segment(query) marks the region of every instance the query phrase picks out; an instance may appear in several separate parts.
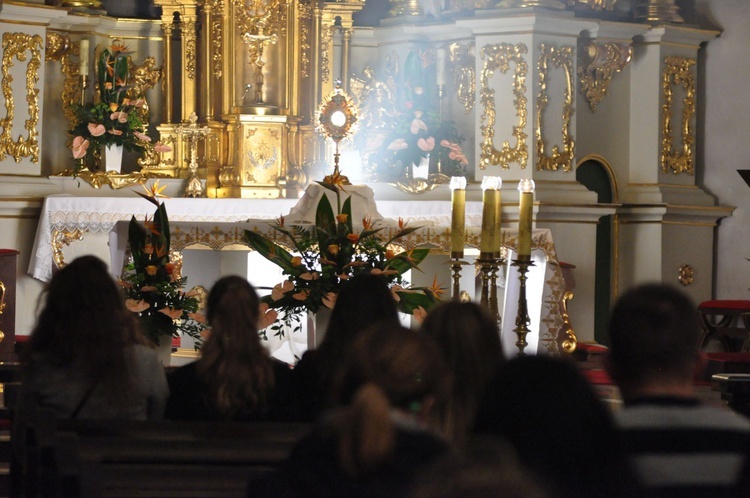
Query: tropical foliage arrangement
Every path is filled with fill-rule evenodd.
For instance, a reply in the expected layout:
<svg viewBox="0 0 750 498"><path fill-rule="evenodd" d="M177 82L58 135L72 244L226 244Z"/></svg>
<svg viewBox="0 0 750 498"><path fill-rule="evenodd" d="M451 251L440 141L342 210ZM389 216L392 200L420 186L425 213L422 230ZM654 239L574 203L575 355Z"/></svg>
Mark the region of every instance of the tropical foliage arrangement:
<svg viewBox="0 0 750 498"><path fill-rule="evenodd" d="M114 44L109 48L102 50L96 63L95 71L99 95L95 102L80 105L76 108L77 124L69 132L72 138L71 149L74 159L91 158L95 160L102 146L120 145L129 151L143 152L145 143L152 140L145 132L146 126L142 118L145 114L139 111L146 103L144 98L131 99L127 97L129 73L128 60L128 49L124 45ZM155 144L155 152L164 152L171 149L167 146L160 144ZM75 168L80 169L79 162Z"/></svg>
<svg viewBox="0 0 750 498"><path fill-rule="evenodd" d="M188 278L180 276L180 266L170 261L170 235L169 222L165 205L158 200L164 187L159 188L157 180L151 187L146 187L146 194L136 192L157 207L152 219L147 218L141 223L133 216L129 224L128 241L132 257L126 266L123 277L119 282L125 291L127 308L138 315L143 331L157 345L161 336L179 337L180 332L194 338L197 350L202 342L201 332L206 328L204 314L198 313L201 304L195 294L183 291Z"/></svg>
<svg viewBox="0 0 750 498"><path fill-rule="evenodd" d="M245 236L250 246L267 259L281 268L287 279L273 287L272 293L261 298L268 314L261 321L277 335L283 335L285 327L299 327L299 314L307 312L316 313L322 308L333 308L342 282L362 273L382 274L389 285L401 311L418 316L423 315L439 301L442 290L435 281L432 287L409 287L402 276L407 270L418 269L419 263L429 254L429 249L421 248L397 252L392 244L419 227L408 227L399 219L399 230L386 241L377 236L386 227L376 227L369 218L363 219L361 229L352 222L351 196L341 202L342 186L332 182L317 182L322 186L336 193L337 206L335 211L326 195L322 196L317 206L314 226L286 226L282 216L270 227L284 236L292 252L257 232L245 230Z"/></svg>

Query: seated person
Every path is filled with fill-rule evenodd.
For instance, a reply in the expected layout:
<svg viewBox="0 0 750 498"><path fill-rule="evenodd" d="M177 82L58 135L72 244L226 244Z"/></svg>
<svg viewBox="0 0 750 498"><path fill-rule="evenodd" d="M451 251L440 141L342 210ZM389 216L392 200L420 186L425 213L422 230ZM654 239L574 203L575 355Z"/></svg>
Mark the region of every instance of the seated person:
<svg viewBox="0 0 750 498"><path fill-rule="evenodd" d="M726 408L703 405L695 395L693 381L702 364L699 354L700 327L695 306L687 296L675 288L660 284L649 284L634 288L621 296L615 304L610 317L609 329L611 344L606 362L607 370L620 389L625 408L617 412L617 421L643 482L660 496L725 496L738 479L746 449L750 443L750 421Z"/></svg>
<svg viewBox="0 0 750 498"><path fill-rule="evenodd" d="M445 367L441 356L434 344L427 337L396 325L369 328L353 341L335 377L333 392L337 407L323 415L320 426L296 445L289 459L278 471L261 481L249 483L250 496L267 497L405 497L418 471L448 451L448 445L437 433L432 418L433 405L445 396Z"/></svg>
<svg viewBox="0 0 750 498"><path fill-rule="evenodd" d="M283 363L271 358L261 342L257 328L260 311L260 303L256 291L246 279L238 276L226 276L218 280L211 289L207 302L207 319L211 332L201 349L201 357L194 362L181 367L169 375L170 396L167 404L166 419L217 420L296 421L299 415L289 367Z"/></svg>
<svg viewBox="0 0 750 498"><path fill-rule="evenodd" d="M628 460L610 412L578 369L569 359L540 355L536 356L518 356L501 366L487 388L477 413L474 432L476 438L498 437L509 442L515 450L521 463L537 475L536 482L541 484L558 498L643 497L642 489Z"/></svg>
<svg viewBox="0 0 750 498"><path fill-rule="evenodd" d="M103 261L93 256L84 256L76 259L54 274L41 297L45 303L23 353L24 377L16 418L22 420L40 407L62 419L126 419L141 420L162 418L168 392L164 370L155 353L142 334L135 316L124 307L124 298Z"/></svg>

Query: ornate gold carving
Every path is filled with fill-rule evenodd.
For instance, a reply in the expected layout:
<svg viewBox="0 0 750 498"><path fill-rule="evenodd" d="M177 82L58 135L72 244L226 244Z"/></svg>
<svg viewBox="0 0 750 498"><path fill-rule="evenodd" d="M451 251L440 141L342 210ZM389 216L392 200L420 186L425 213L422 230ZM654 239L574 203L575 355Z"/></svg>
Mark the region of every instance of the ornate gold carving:
<svg viewBox="0 0 750 498"><path fill-rule="evenodd" d="M684 19L679 15L680 9L675 0L641 0L635 8L634 13L635 21L642 22L658 23L663 22L683 23Z"/></svg>
<svg viewBox="0 0 750 498"><path fill-rule="evenodd" d="M127 174L108 174L102 171L92 172L88 168L84 168L76 173L76 177L84 181L97 190L104 186L108 186L115 190L127 187L132 187L146 182L150 179L157 178L171 178L170 176L162 174L148 172L144 173L135 172ZM73 172L70 168L54 176L69 177L73 176Z"/></svg>
<svg viewBox="0 0 750 498"><path fill-rule="evenodd" d="M581 64L578 69L578 74L580 81L580 90L590 105L592 111L596 111L598 105L608 93L609 85L614 74L621 71L631 60L633 52L632 45L621 43L610 42L598 44L592 41L584 45L581 52Z"/></svg>
<svg viewBox="0 0 750 498"><path fill-rule="evenodd" d="M69 246L74 240L83 240L83 234L84 232L79 229L69 230L62 230L54 229L51 234L51 242L53 254L53 260L57 268L63 268L66 264L64 260L63 246Z"/></svg>
<svg viewBox="0 0 750 498"><path fill-rule="evenodd" d="M696 63L696 59L673 56L665 58L663 74L662 139L662 148L661 163L663 174L671 171L675 174L686 173L693 176L693 152L692 147L695 139L691 125L691 121L696 111L696 93L695 80L691 69ZM672 85L681 85L685 93L683 101L682 120L682 152L676 151L673 146L672 128L673 96Z"/></svg>
<svg viewBox="0 0 750 498"><path fill-rule="evenodd" d="M196 62L197 58L196 37L196 23L193 21L184 21L181 26L185 43L185 68L187 77L191 80L195 80L196 76Z"/></svg>
<svg viewBox="0 0 750 498"><path fill-rule="evenodd" d="M524 56L528 51L525 44L512 45L503 43L496 45L487 45L481 49L480 55L484 62L480 80L480 100L485 108L481 117L481 129L483 139L481 145L480 168L485 169L491 165L500 165L504 169L509 169L510 162L516 162L520 164L521 168L525 168L528 160L528 151L526 142L527 136L524 130L527 119L527 104L525 80L528 72L528 66ZM516 139L516 146L511 148L508 141L504 141L502 149L497 151L494 144L496 114L495 107L495 90L488 85L496 69L504 74L510 69L510 62L516 63L513 82L514 104L519 121L513 128L513 135Z"/></svg>
<svg viewBox="0 0 750 498"><path fill-rule="evenodd" d="M45 61L59 61L61 65L61 71L65 77L61 97L62 108L63 114L69 124L69 128L73 128L77 120L74 108L76 104L81 102L81 93L82 89L79 80L80 64L71 62L70 54L80 55L80 42L71 42L68 36L53 32L48 32L46 38Z"/></svg>
<svg viewBox="0 0 750 498"><path fill-rule="evenodd" d="M246 0L231 0L237 14L238 27L247 46L249 51L249 63L254 65L256 74L255 87L255 103L263 103L263 93L262 89L264 83L263 68L265 64L264 51L267 45L276 43L285 30L287 15L287 0L253 0L248 4Z"/></svg>
<svg viewBox="0 0 750 498"><path fill-rule="evenodd" d="M567 46L558 48L541 42L540 47L540 54L538 62L540 91L537 96L537 121L535 129L538 164L537 169L542 170L551 170L555 171L562 167L563 171L570 172L573 164L575 143L570 135L570 127L573 110L573 47ZM551 156L546 156L542 128L544 112L549 100L547 84L550 63L557 69L562 68L565 73L565 85L564 100L562 112L562 153L559 146L554 144Z"/></svg>
<svg viewBox="0 0 750 498"><path fill-rule="evenodd" d="M298 5L298 16L300 20L300 47L301 51L300 58L300 77L305 78L309 77L310 60L309 53L311 49L310 38L310 31L308 25L313 16L312 7L309 2L302 1Z"/></svg>
<svg viewBox="0 0 750 498"><path fill-rule="evenodd" d="M563 296L562 306L563 308L563 326L562 328L565 334L565 337L562 342L561 345L562 350L567 353L572 353L576 350L578 342L577 338L569 317L568 302L573 299L574 295L573 291L566 291Z"/></svg>
<svg viewBox="0 0 750 498"><path fill-rule="evenodd" d="M134 100L142 97L146 103L141 108L137 108L136 111L147 129L148 127L150 111L145 93L156 86L162 76L162 69L156 66L156 61L154 57L147 57L141 65L134 64L131 58L128 58L128 63L129 75L131 76L130 87L127 91L127 97ZM137 164L143 168L158 167L160 160L159 156L154 149L154 143L146 143L143 156L137 160Z"/></svg>
<svg viewBox="0 0 750 498"><path fill-rule="evenodd" d="M694 273L693 269L690 265L686 264L679 267L678 280L683 286L687 286L692 284L694 279Z"/></svg>
<svg viewBox="0 0 750 498"><path fill-rule="evenodd" d="M4 32L2 38L3 55L2 60L2 91L5 99L6 117L0 120L0 126L3 130L0 134L0 160L4 160L7 153L12 155L16 162L20 162L23 157L31 157L31 161L35 163L39 162L38 130L36 129L39 118L39 88L35 87L38 80L38 72L41 65L41 49L43 42L42 36L19 33ZM13 57L22 62L27 60L27 51L32 53L26 68L26 101L28 105L28 117L24 127L28 134L25 139L19 135L18 141L13 141L14 98L11 85L13 80L11 69L13 65Z"/></svg>
<svg viewBox="0 0 750 498"><path fill-rule="evenodd" d="M222 22L219 20L214 20L211 25L212 33L212 52L211 56L213 63L213 75L215 79L221 79L223 74L222 65L223 61L222 56L222 46L223 42L222 35Z"/></svg>
<svg viewBox="0 0 750 498"><path fill-rule="evenodd" d="M448 46L449 59L453 69L453 78L458 101L463 105L467 114L474 108L476 88L476 80L474 46L473 43L454 43Z"/></svg>
<svg viewBox="0 0 750 498"><path fill-rule="evenodd" d="M321 83L327 83L330 79L330 55L332 52L334 35L339 28L336 26L329 26L323 29L323 35L321 41L321 50L320 54L321 60L321 68L320 73Z"/></svg>

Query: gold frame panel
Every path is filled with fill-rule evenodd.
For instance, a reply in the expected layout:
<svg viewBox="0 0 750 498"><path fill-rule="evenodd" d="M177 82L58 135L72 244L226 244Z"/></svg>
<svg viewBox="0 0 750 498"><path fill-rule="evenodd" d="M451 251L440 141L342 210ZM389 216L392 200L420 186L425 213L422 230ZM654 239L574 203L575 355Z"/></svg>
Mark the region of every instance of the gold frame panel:
<svg viewBox="0 0 750 498"><path fill-rule="evenodd" d="M573 109L573 53L574 47L570 46L559 47L542 43L539 46L540 53L538 61L539 79L540 90L537 96L537 120L535 128L536 142L536 147L538 158L537 169L555 171L562 167L564 172L571 172L573 163L575 148L575 143L571 136L570 131ZM545 156L545 147L543 138L542 119L549 100L547 83L551 63L556 70L561 68L565 71L566 85L562 115L562 152L559 144L552 146L552 156Z"/></svg>
<svg viewBox="0 0 750 498"><path fill-rule="evenodd" d="M480 128L482 135L481 149L479 167L483 170L492 165L499 165L504 169L510 169L510 162L517 162L522 169L526 168L528 160L528 148L526 143L527 135L524 130L527 122L527 102L525 81L528 73L528 65L524 56L528 51L527 46L522 43L515 45L504 43L493 45L485 45L480 52L480 56L484 61L480 81L480 101L484 107L482 115ZM516 146L511 148L509 141L504 141L501 151L497 149L494 144L496 115L495 104L495 90L489 87L489 83L496 69L505 74L509 70L511 61L515 63L513 86L514 103L517 115L519 119L517 125L513 127L513 135L516 139Z"/></svg>
<svg viewBox="0 0 750 498"><path fill-rule="evenodd" d="M35 86L39 79L38 75L42 59L41 50L44 40L40 35L32 35L20 32L13 33L5 32L2 37L3 54L2 59L2 90L5 101L6 115L0 122L0 161L4 160L7 154L12 155L17 164L24 157L30 157L33 163L39 163L39 150L37 125L39 120L39 95L40 89ZM19 135L18 141L13 141L13 122L15 107L12 86L13 77L10 73L13 63L13 57L22 62L27 61L27 51L32 53L26 68L26 100L30 114L23 127L29 132L26 139Z"/></svg>
<svg viewBox="0 0 750 498"><path fill-rule="evenodd" d="M676 56L667 56L664 61L662 84L663 97L662 116L662 146L661 163L663 174L671 171L675 174L686 173L692 176L694 172L693 153L693 145L695 138L691 122L696 110L696 94L695 77L691 69L696 63L696 59ZM682 152L677 152L674 148L672 133L673 92L672 86L681 85L686 94L683 100L682 123Z"/></svg>
<svg viewBox="0 0 750 498"><path fill-rule="evenodd" d="M474 53L474 43L460 43L456 42L449 45L448 49L449 59L452 66L453 76L453 82L456 89L456 95L457 99L463 106L467 115L473 109L475 104L476 84L476 74L475 67L476 63Z"/></svg>

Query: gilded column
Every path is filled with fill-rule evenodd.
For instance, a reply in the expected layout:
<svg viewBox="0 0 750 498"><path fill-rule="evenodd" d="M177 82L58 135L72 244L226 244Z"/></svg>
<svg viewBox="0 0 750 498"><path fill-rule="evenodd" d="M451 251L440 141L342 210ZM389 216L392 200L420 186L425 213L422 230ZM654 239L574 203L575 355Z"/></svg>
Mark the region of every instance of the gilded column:
<svg viewBox="0 0 750 498"><path fill-rule="evenodd" d="M192 5L191 8L193 12L184 14L181 18L181 28L182 32L181 43L183 61L181 103L181 122L187 122L191 114L198 111L197 106L198 83L197 76L197 31L195 9Z"/></svg>
<svg viewBox="0 0 750 498"><path fill-rule="evenodd" d="M322 43L322 21L323 9L321 5L316 4L314 8L313 17L313 40L316 41L312 51L311 64L312 86L311 84L313 106L317 105L321 98L320 88L321 76L320 77L321 69L320 64L321 56L320 52Z"/></svg>
<svg viewBox="0 0 750 498"><path fill-rule="evenodd" d="M174 71L172 57L172 36L174 27L172 15L164 15L162 18L163 44L163 86L164 90L163 101L163 117L164 123L168 124L173 122L173 79L172 75Z"/></svg>
<svg viewBox="0 0 750 498"><path fill-rule="evenodd" d="M342 31L342 42L341 65L341 78L343 87L346 92L349 92L349 85L350 73L349 69L350 55L350 48L352 33L352 29L348 28L344 28Z"/></svg>
<svg viewBox="0 0 750 498"><path fill-rule="evenodd" d="M203 3L202 15L202 19L201 23L203 31L200 59L203 63L201 74L202 80L200 91L201 110L200 115L207 121L214 120L213 80L214 80L212 63L212 36L211 27L213 8L213 2L209 0Z"/></svg>

